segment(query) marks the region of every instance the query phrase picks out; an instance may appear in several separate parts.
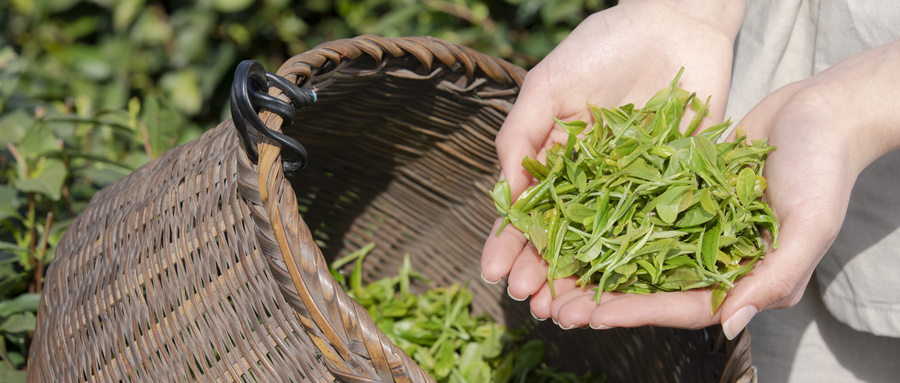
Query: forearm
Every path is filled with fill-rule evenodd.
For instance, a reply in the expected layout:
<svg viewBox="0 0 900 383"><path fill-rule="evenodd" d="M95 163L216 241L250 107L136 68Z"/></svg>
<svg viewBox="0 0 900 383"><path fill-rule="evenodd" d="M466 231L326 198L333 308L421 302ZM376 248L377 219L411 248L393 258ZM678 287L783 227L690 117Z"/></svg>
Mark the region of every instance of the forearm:
<svg viewBox="0 0 900 383"><path fill-rule="evenodd" d="M900 102L900 40L898 40L869 50L854 56L802 82L803 89L799 97L807 97L810 105L814 105L837 123L829 125L835 134L850 143L847 155L860 171L871 162L890 151L900 149L900 110L897 106Z"/></svg>
<svg viewBox="0 0 900 383"><path fill-rule="evenodd" d="M705 24L718 30L733 41L738 33L744 17L746 6L746 0L620 0L619 4L644 1L651 1L667 7L669 11L679 13L688 18L696 20L696 22Z"/></svg>

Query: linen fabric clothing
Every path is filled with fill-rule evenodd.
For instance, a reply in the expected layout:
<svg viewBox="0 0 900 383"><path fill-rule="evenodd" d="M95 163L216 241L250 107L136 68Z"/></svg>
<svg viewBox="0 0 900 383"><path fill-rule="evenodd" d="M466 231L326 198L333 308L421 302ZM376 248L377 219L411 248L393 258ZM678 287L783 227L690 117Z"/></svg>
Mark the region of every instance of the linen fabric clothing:
<svg viewBox="0 0 900 383"><path fill-rule="evenodd" d="M751 351L762 382L852 381L885 382L900 382L900 239L900 151L894 151L877 160L862 172L853 188L847 213L839 235L820 263L800 304L791 309L760 312L750 323ZM900 39L900 2L886 1L821 0L749 0L744 21L736 42L731 88L726 113L737 122L764 97L781 86L810 77L843 60L871 48Z"/></svg>

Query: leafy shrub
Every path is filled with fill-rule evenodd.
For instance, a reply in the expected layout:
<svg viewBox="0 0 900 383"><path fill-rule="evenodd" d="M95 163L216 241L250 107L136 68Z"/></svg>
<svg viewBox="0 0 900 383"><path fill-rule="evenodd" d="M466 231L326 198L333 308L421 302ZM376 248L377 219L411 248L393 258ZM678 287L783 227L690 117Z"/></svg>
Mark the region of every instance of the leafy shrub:
<svg viewBox="0 0 900 383"><path fill-rule="evenodd" d="M500 57L527 68L538 62L586 15L609 5L605 0L352 0L291 2L287 0L204 0L188 2L167 0L12 0L0 9L0 380L24 381L28 339L33 330L43 274L67 225L78 215L97 190L117 180L173 146L186 142L228 117L228 94L233 70L241 59L257 59L273 72L286 59L323 42L363 34L390 36L432 35Z"/></svg>

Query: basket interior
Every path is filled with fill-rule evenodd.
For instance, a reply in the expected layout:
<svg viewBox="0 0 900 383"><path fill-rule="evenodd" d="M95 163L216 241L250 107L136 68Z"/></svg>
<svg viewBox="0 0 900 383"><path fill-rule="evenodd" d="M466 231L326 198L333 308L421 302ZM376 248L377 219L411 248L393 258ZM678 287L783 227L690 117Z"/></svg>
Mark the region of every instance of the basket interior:
<svg viewBox="0 0 900 383"><path fill-rule="evenodd" d="M564 370L606 372L611 381L714 381L725 355L716 361L708 332L659 328L619 329L609 331L577 330L564 331L551 322L532 322L527 303L509 300L504 283L489 286L480 279L480 258L482 246L497 214L488 194L498 180L499 170L493 140L514 100L519 86L499 83L480 75L473 79L464 72L439 65L429 68L410 56L377 62L367 55L359 59L328 63L302 85L317 88L318 100L311 108L298 111L294 125L284 131L304 144L309 153L309 166L289 179L301 205L301 215L328 261L348 254L370 243L377 245L367 257L364 274L365 282L396 275L406 252L410 255L413 268L441 287L462 281L474 292L474 313L485 313L510 327L534 326L530 336L544 340L551 363Z"/></svg>
<svg viewBox="0 0 900 383"><path fill-rule="evenodd" d="M493 138L504 116L501 110L486 106L475 91L466 92L438 73L418 74L411 71L387 68L369 69L364 62L362 70L352 67L340 68L324 82L314 84L319 90L319 100L313 107L298 112L295 127L288 132L302 142L309 152L311 165L290 179L298 198L302 215L328 260L345 255L369 243L376 243L375 248L368 258L364 276L367 281L397 275L404 253L410 253L414 268L439 285L478 280L469 286L479 295L497 296L498 288L481 283L478 268L481 246L496 215L486 193L496 182L499 169L494 157ZM501 312L495 301L479 303L479 309L499 318ZM502 92L509 99L515 91L507 89Z"/></svg>
<svg viewBox="0 0 900 383"><path fill-rule="evenodd" d="M354 307L334 294L316 301L317 307L303 306L286 268L284 249L275 243L267 207L298 211L287 204L262 206L258 166L251 164L230 120L192 142L172 150L98 193L68 230L47 273L29 365L30 381L74 381L152 379L183 381L196 380L324 381L355 368L366 370L364 376L389 376L394 366L378 365L365 346L347 334L364 332L358 322L339 322ZM544 340L551 365L564 370L605 372L611 381L710 382L742 376L750 365L732 367L737 354L745 362L750 342L724 344L715 329L694 331L657 328L563 331L551 322L532 323L526 302L509 300L505 284L490 285L480 281L480 250L497 214L488 195L500 172L492 142L516 96L524 71L475 52L430 38L396 39L366 37L329 43L289 60L278 73L318 90L318 103L299 112L285 132L307 146L310 165L288 178L304 222L317 242L302 268L317 263L320 249L328 262L373 242L376 246L366 260L365 281L397 275L404 254L409 253L413 268L439 286L465 282L474 293L474 313L484 313L511 327L534 326L530 336ZM349 344L325 344L324 330L311 322L310 311L329 310L331 331ZM341 347L347 366L325 366L331 346ZM317 281L316 286L331 286L328 273Z"/></svg>

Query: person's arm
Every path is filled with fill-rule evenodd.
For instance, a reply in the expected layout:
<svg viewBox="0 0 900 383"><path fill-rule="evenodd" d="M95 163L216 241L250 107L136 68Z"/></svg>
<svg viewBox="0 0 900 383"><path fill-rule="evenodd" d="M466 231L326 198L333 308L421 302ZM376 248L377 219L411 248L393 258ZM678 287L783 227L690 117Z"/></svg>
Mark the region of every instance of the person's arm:
<svg viewBox="0 0 900 383"><path fill-rule="evenodd" d="M711 117L706 120L709 125L723 121L728 92L734 39L740 27L745 5L744 1L720 0L670 1L666 0L623 0L616 6L590 16L526 76L518 99L496 138L496 145L501 169L509 183L514 199L535 180L520 166L525 155L543 160L543 152L557 142L564 142L566 137L561 129L555 128L553 116L565 121L578 120L591 121L587 103L607 107L646 101L660 89L666 87L683 66L682 87L697 92L701 100L712 94ZM546 288L547 266L518 230L510 225L497 237L498 220L484 246L481 265L483 278L491 284L508 275L509 295L521 300ZM549 299L532 299L532 312L540 319L551 315Z"/></svg>
<svg viewBox="0 0 900 383"><path fill-rule="evenodd" d="M877 158L900 147L900 78L900 40L853 56L815 76L779 89L764 99L741 122L751 139L767 138L777 149L769 155L764 172L768 186L765 197L773 208L781 224L778 247L770 251L752 272L737 282L714 317L708 313L710 292L706 289L681 293L659 293L642 296L621 294L613 294L598 306L573 290L552 300L552 315L563 327L588 325L597 328L651 325L697 328L721 322L727 338L734 338L758 311L791 307L799 301L815 268L839 232L847 208L851 190L859 173Z"/></svg>

